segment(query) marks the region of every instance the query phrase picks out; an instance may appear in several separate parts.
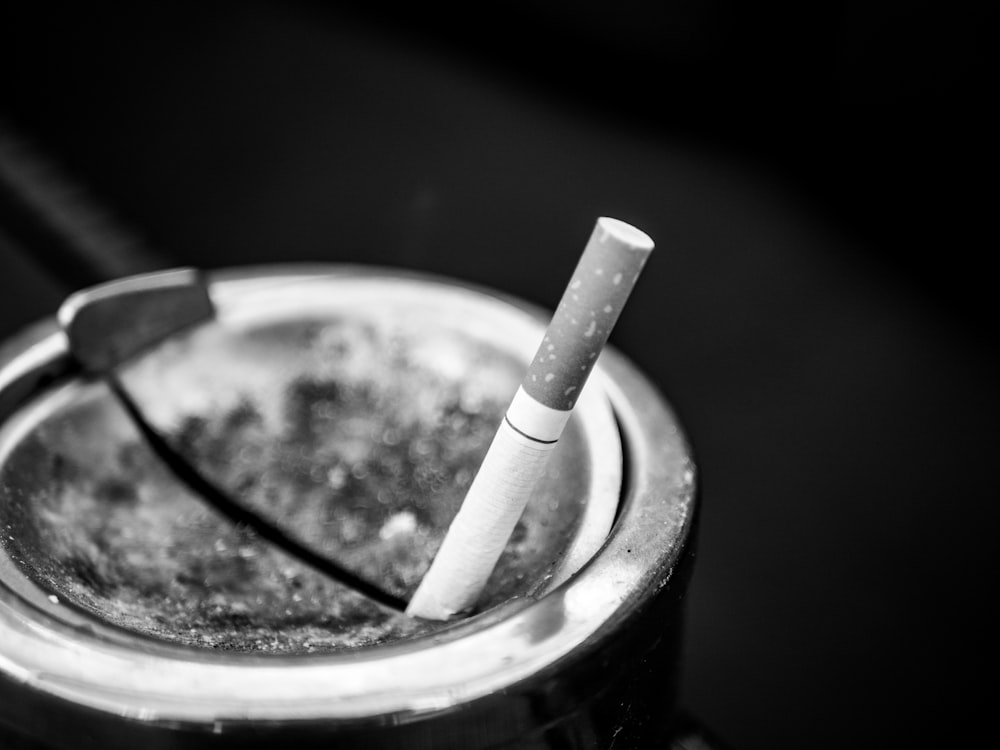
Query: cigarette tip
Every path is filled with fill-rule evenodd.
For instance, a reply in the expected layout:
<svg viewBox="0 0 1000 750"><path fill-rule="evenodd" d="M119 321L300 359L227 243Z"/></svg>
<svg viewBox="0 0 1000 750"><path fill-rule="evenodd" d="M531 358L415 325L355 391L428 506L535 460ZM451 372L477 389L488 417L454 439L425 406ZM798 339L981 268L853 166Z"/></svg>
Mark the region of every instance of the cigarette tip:
<svg viewBox="0 0 1000 750"><path fill-rule="evenodd" d="M597 228L599 232L599 238L601 242L611 242L623 248L644 252L650 252L654 247L654 242L650 236L632 225L620 220L608 217L600 217L597 221Z"/></svg>

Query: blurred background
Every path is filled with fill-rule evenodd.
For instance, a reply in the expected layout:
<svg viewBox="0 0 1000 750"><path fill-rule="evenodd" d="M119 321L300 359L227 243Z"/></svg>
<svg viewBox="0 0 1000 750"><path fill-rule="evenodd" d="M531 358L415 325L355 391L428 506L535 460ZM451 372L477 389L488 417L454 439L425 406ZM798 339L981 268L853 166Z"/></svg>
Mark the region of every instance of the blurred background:
<svg viewBox="0 0 1000 750"><path fill-rule="evenodd" d="M612 341L654 379L680 413L699 457L703 499L698 560L689 599L683 703L735 748L875 746L919 741L969 745L986 716L993 646L985 622L993 576L997 359L992 238L995 170L986 44L995 13L985 4L842 0L791 7L706 0L478 3L461 10L434 2L397 5L369 2L144 3L111 11L90 3L67 8L7 3L0 12L0 127L15 132L84 184L151 252L126 249L87 268L59 254L57 244L0 224L0 339L52 311L72 288L147 265L216 267L290 261L362 262L420 269L486 284L553 308L598 215L635 222L659 244Z"/></svg>

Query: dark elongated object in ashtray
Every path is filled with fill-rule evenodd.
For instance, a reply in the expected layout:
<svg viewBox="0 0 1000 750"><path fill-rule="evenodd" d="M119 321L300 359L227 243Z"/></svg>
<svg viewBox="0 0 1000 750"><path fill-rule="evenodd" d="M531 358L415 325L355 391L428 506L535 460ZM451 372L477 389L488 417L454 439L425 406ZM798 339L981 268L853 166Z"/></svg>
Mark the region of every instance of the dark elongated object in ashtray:
<svg viewBox="0 0 1000 750"><path fill-rule="evenodd" d="M101 375L150 448L186 487L232 522L250 529L263 539L317 571L386 606L402 611L406 603L374 583L360 577L286 533L281 528L232 498L179 453L144 417L142 411L115 374L115 370L133 357L192 326L212 320L215 313L208 291L197 271L182 269L113 282L73 295L61 307L57 317L68 339L71 355L88 372Z"/></svg>
<svg viewBox="0 0 1000 750"><path fill-rule="evenodd" d="M19 665L21 703L36 711L97 709L114 738L215 730L235 742L249 732L292 732L369 747L402 747L432 735L440 747L496 747L516 740L541 743L591 733L597 742L666 736L692 519L693 466L675 419L651 386L616 351L605 352L479 604L479 615L457 623L434 623L408 617L392 606L411 598L463 497L545 326L537 311L488 291L409 273L334 267L222 273L201 281L189 272L122 283L117 293L149 286L151 295L194 295L197 314L151 329L135 324L154 297L133 297L138 313L104 315L79 297L65 337L49 326L32 329L2 351L0 389L30 395L0 416L0 509L6 529L0 575L13 597L0 602L0 663ZM199 476L263 523L257 526L202 502L203 491L163 456L176 455ZM303 549L376 586L394 600L385 602L311 563ZM90 316L130 329L126 336L88 336L80 324ZM73 375L72 358L108 379ZM166 447L152 452L142 435L162 438ZM270 527L292 541L292 547L267 536ZM42 373L64 373L52 386ZM39 721L33 731L59 735ZM145 715L137 724L114 717ZM127 416L140 410L140 430Z"/></svg>

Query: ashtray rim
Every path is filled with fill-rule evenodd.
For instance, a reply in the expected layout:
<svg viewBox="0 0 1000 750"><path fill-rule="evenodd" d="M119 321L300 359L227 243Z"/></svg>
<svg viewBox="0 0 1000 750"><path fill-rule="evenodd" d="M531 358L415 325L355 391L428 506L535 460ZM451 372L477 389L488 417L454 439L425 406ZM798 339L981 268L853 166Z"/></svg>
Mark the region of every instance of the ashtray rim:
<svg viewBox="0 0 1000 750"><path fill-rule="evenodd" d="M217 722L235 718L276 721L406 716L447 709L509 687L613 636L617 623L670 583L670 571L678 560L692 526L694 486L693 466L686 440L672 412L653 387L621 354L610 348L603 353L593 375L611 403L627 453L628 483L619 518L600 552L572 578L535 601L519 601L454 626L441 634L326 656L219 658L194 649L149 647L143 638L132 647L56 621L0 589L0 670L17 681L74 703L146 721ZM209 284L224 298L227 293L280 279L332 277L403 278L460 288L545 319L539 309L520 300L468 283L416 272L354 266L268 266L213 272ZM0 348L0 374L11 351L29 352L32 367L56 369L65 344L55 326L42 324Z"/></svg>

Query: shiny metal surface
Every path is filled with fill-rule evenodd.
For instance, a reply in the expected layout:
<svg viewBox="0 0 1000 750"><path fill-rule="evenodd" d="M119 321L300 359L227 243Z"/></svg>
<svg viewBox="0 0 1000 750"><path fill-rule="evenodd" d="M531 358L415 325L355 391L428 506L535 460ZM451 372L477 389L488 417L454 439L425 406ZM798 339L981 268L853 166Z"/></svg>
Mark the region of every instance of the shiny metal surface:
<svg viewBox="0 0 1000 750"><path fill-rule="evenodd" d="M244 746L280 739L324 746L333 739L352 747L603 747L616 737L628 747L663 736L671 713L680 633L680 601L686 584L694 511L694 469L685 438L672 412L649 382L619 353L606 349L591 380L613 407L625 451L628 480L615 525L599 553L569 580L536 599L522 598L429 636L341 655L266 658L194 651L109 632L98 623L67 623L8 584L0 589L0 719L57 746L68 746L78 726L107 746L149 741ZM410 274L345 267L310 269L268 268L213 275L209 290L221 315L274 315L301 305L304 289L322 290L324 279L387 280L428 293L485 311L495 334L529 338L544 325L537 310L494 294ZM0 383L20 401L38 387L41 373L59 371L66 356L65 339L49 324L31 330L1 351ZM0 568L5 583L12 569L8 560ZM47 722L53 711L66 718L62 723Z"/></svg>

